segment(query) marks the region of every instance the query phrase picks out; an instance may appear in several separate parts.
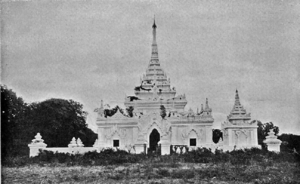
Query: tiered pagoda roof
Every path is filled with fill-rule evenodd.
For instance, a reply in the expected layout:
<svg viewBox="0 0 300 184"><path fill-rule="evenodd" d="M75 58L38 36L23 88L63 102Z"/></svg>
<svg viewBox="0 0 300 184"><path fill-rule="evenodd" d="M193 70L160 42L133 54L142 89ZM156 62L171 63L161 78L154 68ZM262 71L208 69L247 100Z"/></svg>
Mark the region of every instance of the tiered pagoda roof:
<svg viewBox="0 0 300 184"><path fill-rule="evenodd" d="M179 110L183 110L187 103L186 99L184 95L175 96L176 92L175 87L171 88L170 80L162 68L159 60L158 53L158 49L156 39L156 32L157 26L154 21L152 28L152 34L153 38L151 48L151 58L147 67L146 72L141 79L140 86L135 87L134 92L136 96L134 97L126 97L125 104L126 107L133 106L135 110L150 110L159 109L160 105L164 105L167 110L175 109Z"/></svg>
<svg viewBox="0 0 300 184"><path fill-rule="evenodd" d="M143 75L143 76L140 82L141 82L141 86L136 88L135 90L135 94L138 98L142 98L141 99L150 97L152 95L153 97L153 92L155 93L154 89L156 88L157 92L159 92L160 98L170 98L175 96L176 92L174 88L172 90L170 87L170 79L168 79L166 74L162 68L161 67L159 60L158 53L158 49L156 39L156 29L157 27L154 19L153 27L152 25L153 30L152 32L153 36L151 58L149 62L148 66L146 70L146 75Z"/></svg>
<svg viewBox="0 0 300 184"><path fill-rule="evenodd" d="M123 120L125 121L134 118L139 118L142 116L152 114L159 114L162 105L165 108L168 114L168 118L172 119L172 122L175 122L179 124L185 123L189 123L191 121L205 123L212 123L214 120L212 116L212 110L208 104L208 99L206 99L206 103L204 109L202 105L201 111L196 113L191 109L188 111L183 111L187 103L185 94L175 96L176 92L175 87L171 89L170 80L162 68L159 60L158 53L158 49L156 39L156 32L157 26L154 19L152 27L152 32L153 38L151 48L151 58L147 67L146 72L141 79L141 84L134 89L135 96L126 96L124 104L126 108L133 107L133 117L131 118L125 115L118 108L115 114L110 117L105 117L104 114L103 102L101 100L101 107L96 109L95 112L98 112L98 121L106 121Z"/></svg>
<svg viewBox="0 0 300 184"><path fill-rule="evenodd" d="M236 90L235 101L233 108L230 113L228 117L229 122L230 121L237 120L250 120L251 118L250 113L247 114L247 113L243 106L241 105L238 93L238 90Z"/></svg>

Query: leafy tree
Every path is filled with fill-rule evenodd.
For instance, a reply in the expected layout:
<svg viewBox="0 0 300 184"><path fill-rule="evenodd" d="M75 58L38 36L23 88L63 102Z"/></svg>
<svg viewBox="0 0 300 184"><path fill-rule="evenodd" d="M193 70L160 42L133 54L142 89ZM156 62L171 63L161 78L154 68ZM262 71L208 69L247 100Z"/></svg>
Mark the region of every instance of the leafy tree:
<svg viewBox="0 0 300 184"><path fill-rule="evenodd" d="M279 128L272 123L273 122L268 122L263 124L261 121L257 120L253 120L252 122L257 122L258 127L257 132L258 130L258 144L262 145L262 148L266 148L266 146L263 142L266 138L266 137L270 131L270 129L273 129L275 133L276 136L279 132Z"/></svg>
<svg viewBox="0 0 300 184"><path fill-rule="evenodd" d="M73 137L80 138L86 146L92 146L97 136L94 132L87 128L86 121L87 112L83 111L83 105L79 103L72 100L56 99L50 99L39 103L34 103L30 105L31 110L30 114L30 118L28 120L33 127L29 133L34 136L38 132L40 132L48 147L66 147L69 143Z"/></svg>
<svg viewBox="0 0 300 184"><path fill-rule="evenodd" d="M133 117L133 113L134 109L133 106L128 106L130 107L126 108L127 113L129 117Z"/></svg>
<svg viewBox="0 0 300 184"><path fill-rule="evenodd" d="M220 129L213 129L213 141L214 143L218 143L221 137L223 140L223 134Z"/></svg>
<svg viewBox="0 0 300 184"><path fill-rule="evenodd" d="M160 114L163 119L165 118L167 114L166 115L166 110L164 106L162 104L160 107Z"/></svg>
<svg viewBox="0 0 300 184"><path fill-rule="evenodd" d="M73 137L80 138L86 146L92 146L97 136L94 132L87 127L85 121L87 113L81 109L84 107L79 103L72 100L55 99L51 99L41 102L29 104L26 104L21 97L17 97L16 93L6 87L1 85L1 103L2 107L1 112L1 139L2 159L8 156L24 155L28 155L29 151L28 145L37 133L40 132L48 147L66 147Z"/></svg>
<svg viewBox="0 0 300 184"><path fill-rule="evenodd" d="M24 121L27 110L28 112L28 107L21 97L18 97L15 92L10 89L8 89L6 85L1 85L1 140L2 158L6 157L8 154L13 155L17 154L21 149L15 149L18 147L23 144L22 143L22 138L20 132L26 128L22 122ZM28 152L28 147L27 150Z"/></svg>
<svg viewBox="0 0 300 184"><path fill-rule="evenodd" d="M281 135L277 137L282 141L281 147L281 151L288 152L293 152L295 151L299 153L300 155L300 135L286 134L281 134Z"/></svg>

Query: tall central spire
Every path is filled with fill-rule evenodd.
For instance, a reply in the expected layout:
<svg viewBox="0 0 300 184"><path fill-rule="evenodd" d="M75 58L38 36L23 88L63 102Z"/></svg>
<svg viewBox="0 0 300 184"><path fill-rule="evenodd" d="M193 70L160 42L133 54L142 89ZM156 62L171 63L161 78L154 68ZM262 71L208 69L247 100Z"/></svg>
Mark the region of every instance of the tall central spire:
<svg viewBox="0 0 300 184"><path fill-rule="evenodd" d="M160 62L158 56L158 51L156 37L156 31L157 27L155 18L155 16L151 25L152 29L152 34L153 38L151 46L151 58L147 67L146 72L140 80L141 84L140 86L135 87L135 94L138 98L140 100L147 100L147 102L141 101L141 105L142 104L148 104L148 100L152 109L157 101L160 106L163 100L170 100L168 107L169 109L174 100L174 108L179 109L183 109L187 102L185 96L175 99L176 92L175 88L171 88L171 83L163 69L160 65ZM132 105L130 100L126 105L127 106ZM146 105L144 109L148 108L148 105ZM181 101L178 105L177 101ZM134 104L139 102L135 101ZM136 105L133 106L136 107Z"/></svg>
<svg viewBox="0 0 300 184"><path fill-rule="evenodd" d="M159 65L158 58L158 50L156 40L156 29L157 27L155 23L155 16L154 18L154 22L152 27L153 29L152 33L153 35L152 47L151 60L152 62L150 63L157 64Z"/></svg>
<svg viewBox="0 0 300 184"><path fill-rule="evenodd" d="M152 27L153 29L153 44L156 44L156 29L157 27L155 23L155 19L154 17L154 22Z"/></svg>

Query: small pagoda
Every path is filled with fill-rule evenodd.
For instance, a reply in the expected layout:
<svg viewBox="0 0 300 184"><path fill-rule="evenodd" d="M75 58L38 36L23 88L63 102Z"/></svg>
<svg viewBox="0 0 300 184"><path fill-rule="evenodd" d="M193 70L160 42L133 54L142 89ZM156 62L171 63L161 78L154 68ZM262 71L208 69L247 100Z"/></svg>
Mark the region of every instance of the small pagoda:
<svg viewBox="0 0 300 184"><path fill-rule="evenodd" d="M233 108L228 116L226 121L222 123L223 141L223 149L226 150L241 149L245 148L258 147L257 130L257 126L256 122L251 122L251 116L249 112L248 114L242 105L241 106L238 90L236 90L235 98L235 102Z"/></svg>
<svg viewBox="0 0 300 184"><path fill-rule="evenodd" d="M263 141L267 146L268 151L279 152L280 152L280 146L282 142L281 140L277 139L277 136L275 134L274 129L270 129L269 134L268 132L268 136L265 137L267 138Z"/></svg>

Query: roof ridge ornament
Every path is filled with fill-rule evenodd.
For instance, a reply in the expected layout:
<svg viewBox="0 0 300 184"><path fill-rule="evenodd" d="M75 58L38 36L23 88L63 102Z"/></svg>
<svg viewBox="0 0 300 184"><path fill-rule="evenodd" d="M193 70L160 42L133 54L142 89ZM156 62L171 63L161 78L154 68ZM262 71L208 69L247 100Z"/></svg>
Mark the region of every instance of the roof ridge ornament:
<svg viewBox="0 0 300 184"><path fill-rule="evenodd" d="M208 103L208 98L206 98L206 104L205 109L208 109L209 108Z"/></svg>

